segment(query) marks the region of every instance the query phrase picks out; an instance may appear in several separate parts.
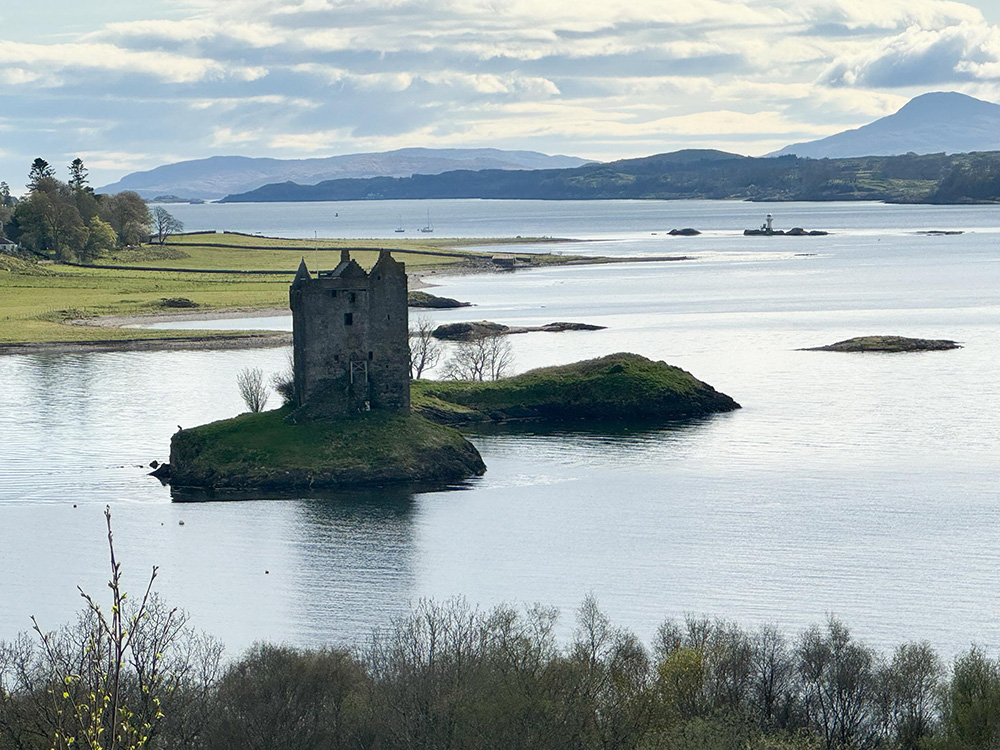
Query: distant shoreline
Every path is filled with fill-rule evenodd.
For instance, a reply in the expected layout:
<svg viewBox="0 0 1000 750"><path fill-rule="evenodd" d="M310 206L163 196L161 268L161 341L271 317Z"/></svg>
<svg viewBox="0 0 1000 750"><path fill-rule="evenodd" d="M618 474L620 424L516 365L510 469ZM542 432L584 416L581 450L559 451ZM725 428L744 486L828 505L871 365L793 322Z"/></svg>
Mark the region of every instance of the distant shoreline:
<svg viewBox="0 0 1000 750"><path fill-rule="evenodd" d="M193 335L187 336L167 335L153 337L65 341L0 343L0 356L22 354L109 352L114 351L213 350L265 348L292 345L291 332L249 330L245 331L222 331L208 335ZM141 313L126 315L111 315L67 321L66 325L95 327L121 330L130 326L166 323L178 321L205 321L290 316L288 308L271 306L207 309L181 309L169 312ZM628 257L616 258L595 256L572 258L543 267L680 261L693 259L687 256ZM429 288L437 285L426 280L428 275L441 271L443 275L480 274L495 271L484 267L464 265L408 274L410 290ZM175 329L164 329L166 335Z"/></svg>
<svg viewBox="0 0 1000 750"><path fill-rule="evenodd" d="M114 339L104 340L0 344L0 355L13 355L81 353L129 351L200 350L252 349L292 345L292 334L288 332L255 332L231 334L230 335L152 338L140 339Z"/></svg>

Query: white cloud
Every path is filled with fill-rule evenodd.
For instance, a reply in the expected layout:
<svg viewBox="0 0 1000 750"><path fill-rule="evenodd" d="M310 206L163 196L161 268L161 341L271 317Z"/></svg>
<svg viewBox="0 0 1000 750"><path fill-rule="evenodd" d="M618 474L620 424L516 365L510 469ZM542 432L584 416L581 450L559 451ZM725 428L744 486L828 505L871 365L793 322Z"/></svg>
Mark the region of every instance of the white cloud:
<svg viewBox="0 0 1000 750"><path fill-rule="evenodd" d="M821 79L834 85L885 87L923 86L996 77L1000 60L1000 29L982 24L963 23L941 29L928 30L917 26L911 26L898 35L879 40L862 51L843 56L832 63L822 75Z"/></svg>
<svg viewBox="0 0 1000 750"><path fill-rule="evenodd" d="M10 67L0 69L0 82L13 86L38 83L42 78L41 73L20 67Z"/></svg>
<svg viewBox="0 0 1000 750"><path fill-rule="evenodd" d="M259 139L259 132L248 130L235 130L229 127L215 127L213 130L211 140L212 145L222 147L252 143Z"/></svg>
<svg viewBox="0 0 1000 750"><path fill-rule="evenodd" d="M353 139L351 130L346 128L302 133L279 133L271 137L268 144L271 148L299 153L312 154L334 150L346 143L357 142L357 139Z"/></svg>
<svg viewBox="0 0 1000 750"><path fill-rule="evenodd" d="M930 28L944 26L963 22L982 23L984 19L980 11L966 3L943 0L791 0L791 4L802 9L802 19L812 23L842 24L851 29L874 28L888 30L903 28L914 25Z"/></svg>
<svg viewBox="0 0 1000 750"><path fill-rule="evenodd" d="M318 102L307 98L299 97L290 97L278 94L241 97L224 97L208 99L194 99L186 101L188 108L198 111L210 110L223 111L231 111L258 105L266 105L276 107L290 107L302 110L315 109L320 106Z"/></svg>
<svg viewBox="0 0 1000 750"><path fill-rule="evenodd" d="M434 86L441 86L454 89L463 89L480 94L505 95L518 95L525 94L543 98L560 94L557 85L547 78L541 77L514 75L470 74L454 71L443 71L439 73L422 75L420 79Z"/></svg>
<svg viewBox="0 0 1000 750"><path fill-rule="evenodd" d="M127 73L142 73L170 83L187 83L200 81L209 78L235 77L245 80L254 80L267 73L263 68L243 66L231 66L203 57L191 57L156 51L131 50L108 44L68 43L47 45L22 43L0 40L0 64L29 65L58 70L77 69L90 70L97 69Z"/></svg>
<svg viewBox="0 0 1000 750"><path fill-rule="evenodd" d="M182 20L149 20L122 22L109 24L102 30L86 35L84 39L102 40L111 39L122 42L132 39L151 39L176 42L209 42L224 38L238 41L255 48L272 47L289 42L290 32L265 23L228 23L221 25L214 19L202 17Z"/></svg>
<svg viewBox="0 0 1000 750"><path fill-rule="evenodd" d="M165 156L142 153L137 153L117 151L82 151L77 154L85 163L89 170L113 170L134 169L138 166L159 162Z"/></svg>

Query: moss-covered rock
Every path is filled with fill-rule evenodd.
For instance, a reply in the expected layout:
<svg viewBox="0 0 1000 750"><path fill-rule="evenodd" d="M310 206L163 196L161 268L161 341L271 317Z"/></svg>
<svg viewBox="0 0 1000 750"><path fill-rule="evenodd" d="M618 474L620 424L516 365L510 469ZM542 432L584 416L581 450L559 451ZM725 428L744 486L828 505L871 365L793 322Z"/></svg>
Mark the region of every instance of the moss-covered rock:
<svg viewBox="0 0 1000 750"><path fill-rule="evenodd" d="M418 415L374 412L349 418L304 421L296 424L287 419L291 411L286 408L255 414L248 414L176 432L171 440L170 483L175 487L276 490L323 489L402 483L449 485L482 474L486 468L476 448L454 429L433 423Z"/></svg>
<svg viewBox="0 0 1000 750"><path fill-rule="evenodd" d="M552 419L673 420L697 417L741 408L737 402L681 369L662 362L655 362L636 354L620 353L567 365L537 369L512 377L493 382L437 381L416 381L411 390L413 409L433 419L451 423L491 420L538 418Z"/></svg>
<svg viewBox="0 0 1000 750"><path fill-rule="evenodd" d="M950 340L934 340L893 336L863 336L845 340L829 345L804 349L802 351L872 352L902 352L946 350L962 348L957 342Z"/></svg>

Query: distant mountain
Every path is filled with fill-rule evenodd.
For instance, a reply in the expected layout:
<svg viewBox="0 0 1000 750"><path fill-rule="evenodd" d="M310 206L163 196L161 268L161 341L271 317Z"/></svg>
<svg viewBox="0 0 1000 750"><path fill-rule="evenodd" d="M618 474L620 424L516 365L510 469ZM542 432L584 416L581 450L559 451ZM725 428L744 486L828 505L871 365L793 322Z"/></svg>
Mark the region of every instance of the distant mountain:
<svg viewBox="0 0 1000 750"><path fill-rule="evenodd" d="M227 196L222 202L242 202L481 198L487 199L581 200L600 199L733 199L763 201L877 201L919 203L1000 203L1000 151L957 154L874 156L837 159L807 159L790 156L751 158L723 152L689 150L607 163L597 163L569 169L452 171L435 175L419 174L401 178L384 177L330 180L314 185L300 185L291 182L267 185L249 192Z"/></svg>
<svg viewBox="0 0 1000 750"><path fill-rule="evenodd" d="M1000 150L1000 106L959 93L936 92L917 96L895 113L853 130L849 130L815 141L793 144L773 153L768 156L794 155L810 158L840 158L879 155L950 153L949 154Z"/></svg>
<svg viewBox="0 0 1000 750"><path fill-rule="evenodd" d="M220 198L231 193L248 191L269 183L288 181L311 183L337 178L408 177L414 174L436 174L457 169L478 170L485 169L514 170L576 167L588 163L585 159L561 155L553 156L531 151L508 151L497 149L440 149L410 148L386 152L357 154L311 159L287 160L233 156L220 156L165 165L148 171L131 173L115 183L99 188L96 192L113 193L128 190L135 191L146 199L164 195L176 195L185 198Z"/></svg>

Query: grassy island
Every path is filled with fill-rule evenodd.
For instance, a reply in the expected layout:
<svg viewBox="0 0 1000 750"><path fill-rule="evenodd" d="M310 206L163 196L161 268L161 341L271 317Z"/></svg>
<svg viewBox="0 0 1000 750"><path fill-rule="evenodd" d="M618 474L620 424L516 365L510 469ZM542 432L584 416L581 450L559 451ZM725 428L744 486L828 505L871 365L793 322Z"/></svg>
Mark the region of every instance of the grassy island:
<svg viewBox="0 0 1000 750"><path fill-rule="evenodd" d="M249 413L175 433L170 444L171 486L239 490L284 490L328 489L401 483L447 485L482 474L486 468L477 450L456 430L430 421L418 415L372 412L357 417L293 422L291 407L253 414Z"/></svg>
<svg viewBox="0 0 1000 750"><path fill-rule="evenodd" d="M887 353L946 350L962 348L957 342L950 340L937 340L892 336L872 335L852 338L824 346L809 348L802 351L872 352L880 352Z"/></svg>
<svg viewBox="0 0 1000 750"><path fill-rule="evenodd" d="M414 409L437 421L456 423L495 420L543 418L551 419L670 420L692 418L741 408L737 402L682 369L630 353L619 353L566 365L535 369L516 376L492 382L434 381L416 381L411 390Z"/></svg>
<svg viewBox="0 0 1000 750"><path fill-rule="evenodd" d="M411 385L412 414L374 411L352 417L304 420L301 412L288 407L256 414L249 413L175 433L171 441L169 481L174 488L275 491L342 488L403 483L440 486L459 482L483 473L486 468L476 448L448 424L524 419L679 420L739 409L739 403L681 369L634 354L620 353L567 365L543 368L493 382L414 381Z"/></svg>

